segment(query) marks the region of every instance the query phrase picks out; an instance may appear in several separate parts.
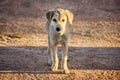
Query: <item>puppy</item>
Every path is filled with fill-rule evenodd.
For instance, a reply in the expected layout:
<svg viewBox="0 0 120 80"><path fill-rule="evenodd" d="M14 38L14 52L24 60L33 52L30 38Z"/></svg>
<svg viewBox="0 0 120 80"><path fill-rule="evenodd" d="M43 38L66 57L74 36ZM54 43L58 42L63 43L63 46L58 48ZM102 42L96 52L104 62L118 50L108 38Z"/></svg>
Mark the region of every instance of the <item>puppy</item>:
<svg viewBox="0 0 120 80"><path fill-rule="evenodd" d="M73 15L69 10L59 9L51 9L53 10L49 10L46 14L47 21L46 24L46 29L48 33L48 46L49 44L48 49L48 63L51 67L52 72L53 71L56 71L58 68L58 62L59 64L57 53L57 45L60 44L61 44L62 50L63 51L62 56L61 67L64 73L69 73L69 71L67 65L67 60L68 48L69 32L68 25L71 24L72 24L73 19Z"/></svg>

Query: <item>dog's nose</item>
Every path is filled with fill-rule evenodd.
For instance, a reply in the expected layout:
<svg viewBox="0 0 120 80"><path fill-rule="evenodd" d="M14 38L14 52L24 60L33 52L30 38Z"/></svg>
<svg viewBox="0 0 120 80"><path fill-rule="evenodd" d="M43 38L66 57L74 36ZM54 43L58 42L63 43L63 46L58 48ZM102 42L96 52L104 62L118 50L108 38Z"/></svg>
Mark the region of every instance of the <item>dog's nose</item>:
<svg viewBox="0 0 120 80"><path fill-rule="evenodd" d="M58 27L56 29L56 31L60 32L58 31L62 30Z"/></svg>

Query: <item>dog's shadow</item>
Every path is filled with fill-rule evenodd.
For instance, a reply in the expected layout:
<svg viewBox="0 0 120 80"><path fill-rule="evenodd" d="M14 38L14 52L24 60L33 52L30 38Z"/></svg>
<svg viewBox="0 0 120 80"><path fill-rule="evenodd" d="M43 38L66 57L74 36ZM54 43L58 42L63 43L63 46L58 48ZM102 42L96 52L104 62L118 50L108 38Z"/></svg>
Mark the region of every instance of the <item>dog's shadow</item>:
<svg viewBox="0 0 120 80"><path fill-rule="evenodd" d="M0 73L6 73L4 72L10 73L12 70L12 73L24 73L47 74L61 74L61 71L54 72L50 71L50 66L47 65L47 47L43 47L39 46L38 47L30 46L21 46L23 47L15 46L10 46L6 47L0 47ZM118 47L114 48L112 47L108 48L110 47L71 47L70 46L68 55L69 60L68 61L68 65L69 69L73 69L94 70L120 70L120 63L119 65L120 59L120 48ZM59 56L61 55L59 52Z"/></svg>

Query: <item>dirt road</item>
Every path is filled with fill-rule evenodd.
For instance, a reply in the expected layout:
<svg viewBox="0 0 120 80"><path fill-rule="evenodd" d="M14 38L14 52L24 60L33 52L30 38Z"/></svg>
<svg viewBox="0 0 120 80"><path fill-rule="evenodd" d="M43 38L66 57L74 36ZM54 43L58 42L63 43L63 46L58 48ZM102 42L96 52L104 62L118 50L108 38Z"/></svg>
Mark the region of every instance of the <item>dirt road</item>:
<svg viewBox="0 0 120 80"><path fill-rule="evenodd" d="M120 48L110 47L112 48L106 47L70 47L69 52L69 60L68 65L70 69L70 74L62 74L61 70L60 70L57 72L51 72L49 67L47 64L47 47L45 47L25 46L18 47L16 46L12 47L8 46L9 47L0 47L0 65L1 63L0 70L0 79L3 80L11 80L9 79L18 80L83 80L81 79L86 80L86 79L93 80L115 80L119 80L120 78L120 66L119 61L120 63ZM61 55L59 50L59 55L61 61Z"/></svg>

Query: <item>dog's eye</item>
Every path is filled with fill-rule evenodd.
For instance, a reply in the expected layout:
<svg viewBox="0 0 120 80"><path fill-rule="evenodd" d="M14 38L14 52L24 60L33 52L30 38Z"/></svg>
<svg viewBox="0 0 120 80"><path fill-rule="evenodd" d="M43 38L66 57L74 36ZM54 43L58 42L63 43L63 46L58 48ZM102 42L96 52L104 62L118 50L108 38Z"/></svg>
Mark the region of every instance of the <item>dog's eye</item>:
<svg viewBox="0 0 120 80"><path fill-rule="evenodd" d="M64 20L66 19L62 19L62 22L66 21Z"/></svg>
<svg viewBox="0 0 120 80"><path fill-rule="evenodd" d="M57 22L57 20L55 19L52 20L55 22Z"/></svg>

